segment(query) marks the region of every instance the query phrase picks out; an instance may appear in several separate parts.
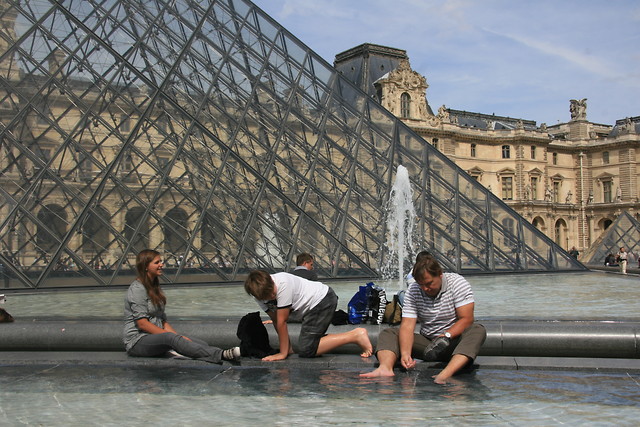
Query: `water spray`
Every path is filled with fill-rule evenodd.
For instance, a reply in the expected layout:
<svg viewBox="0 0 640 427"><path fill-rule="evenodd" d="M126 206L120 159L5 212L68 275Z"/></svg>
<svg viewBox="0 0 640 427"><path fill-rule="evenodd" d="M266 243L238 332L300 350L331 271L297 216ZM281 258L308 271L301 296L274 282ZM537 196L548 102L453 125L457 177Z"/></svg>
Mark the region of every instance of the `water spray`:
<svg viewBox="0 0 640 427"><path fill-rule="evenodd" d="M383 269L383 276L389 280L397 280L397 291L405 289L404 278L404 267L405 261L408 257L412 257L414 252L412 238L415 222L416 213L413 203L413 194L407 168L399 164L397 169L395 181L390 193L387 209L387 242L388 256L386 265Z"/></svg>

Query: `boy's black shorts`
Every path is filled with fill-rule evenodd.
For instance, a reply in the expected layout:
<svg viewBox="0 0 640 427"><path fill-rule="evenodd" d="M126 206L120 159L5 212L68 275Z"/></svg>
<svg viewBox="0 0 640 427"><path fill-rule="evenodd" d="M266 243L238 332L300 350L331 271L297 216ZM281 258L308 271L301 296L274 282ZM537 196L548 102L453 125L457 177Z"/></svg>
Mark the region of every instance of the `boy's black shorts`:
<svg viewBox="0 0 640 427"><path fill-rule="evenodd" d="M299 338L299 357L304 357L308 358L317 356L316 355L320 339L325 335L330 324L337 306L338 298L330 286L327 294L322 300L303 317Z"/></svg>

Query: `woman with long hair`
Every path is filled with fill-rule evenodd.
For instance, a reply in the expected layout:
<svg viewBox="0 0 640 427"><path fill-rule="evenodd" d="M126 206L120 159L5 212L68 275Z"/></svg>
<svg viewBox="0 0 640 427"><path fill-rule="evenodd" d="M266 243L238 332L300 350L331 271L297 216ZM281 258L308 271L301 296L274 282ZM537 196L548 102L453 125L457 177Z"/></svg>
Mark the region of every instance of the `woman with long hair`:
<svg viewBox="0 0 640 427"><path fill-rule="evenodd" d="M125 323L124 330L124 342L127 353L131 356L147 357L164 355L169 351L173 350L183 356L214 363L222 363L222 360L237 361L240 357L240 347L234 347L223 351L215 346L210 346L204 341L179 335L167 321L165 313L165 307L167 300L159 284L159 278L162 274L163 263L159 252L147 248L138 254L136 260L137 278L129 287L125 301L124 316Z"/></svg>

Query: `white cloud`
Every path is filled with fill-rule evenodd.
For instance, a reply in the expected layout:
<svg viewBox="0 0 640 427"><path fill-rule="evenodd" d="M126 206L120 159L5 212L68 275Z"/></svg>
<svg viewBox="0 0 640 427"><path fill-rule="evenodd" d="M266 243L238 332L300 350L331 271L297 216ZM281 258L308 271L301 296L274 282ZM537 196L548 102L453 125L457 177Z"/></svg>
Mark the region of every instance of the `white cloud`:
<svg viewBox="0 0 640 427"><path fill-rule="evenodd" d="M398 2L370 0L254 0L297 37L331 63L337 53L366 42L374 43L406 50L415 69L425 75L430 86L427 94L432 105L443 105L473 111L520 117L550 123L568 119L569 99L589 97L589 119L602 123L612 123L617 119L640 114L640 57L636 47L640 39L640 4L633 0L619 0L612 2L577 0L538 0L534 2L498 0L405 0Z"/></svg>
<svg viewBox="0 0 640 427"><path fill-rule="evenodd" d="M525 46L541 53L558 57L590 71L603 77L610 78L614 78L619 75L615 70L607 65L603 58L599 58L592 55L586 55L579 52L574 49L528 37L502 33L483 28L484 31L503 37L508 38Z"/></svg>

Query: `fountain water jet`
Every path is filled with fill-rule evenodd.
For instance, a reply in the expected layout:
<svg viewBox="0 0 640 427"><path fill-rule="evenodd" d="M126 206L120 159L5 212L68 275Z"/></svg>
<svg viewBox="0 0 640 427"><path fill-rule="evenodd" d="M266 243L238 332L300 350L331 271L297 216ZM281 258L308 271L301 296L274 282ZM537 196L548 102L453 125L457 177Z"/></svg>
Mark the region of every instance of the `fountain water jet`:
<svg viewBox="0 0 640 427"><path fill-rule="evenodd" d="M403 290L405 286L404 282L405 262L411 263L414 252L412 235L414 228L416 215L413 200L411 185L407 168L399 164L397 169L394 184L391 190L387 208L387 241L386 246L388 251L387 260L382 272L385 279L392 281L397 279L397 291Z"/></svg>

